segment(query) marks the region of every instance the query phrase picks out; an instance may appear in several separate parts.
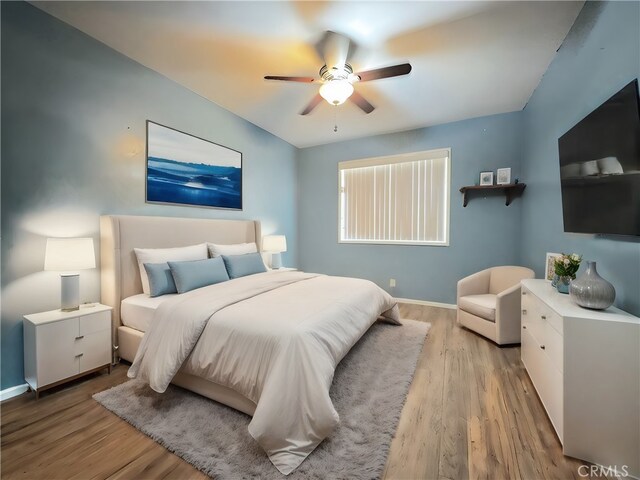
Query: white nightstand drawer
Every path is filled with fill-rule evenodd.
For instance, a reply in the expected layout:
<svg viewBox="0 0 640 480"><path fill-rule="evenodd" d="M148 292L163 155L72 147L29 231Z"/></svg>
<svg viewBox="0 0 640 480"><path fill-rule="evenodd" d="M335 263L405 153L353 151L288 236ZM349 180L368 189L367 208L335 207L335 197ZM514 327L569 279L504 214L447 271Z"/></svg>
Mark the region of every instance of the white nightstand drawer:
<svg viewBox="0 0 640 480"><path fill-rule="evenodd" d="M38 388L58 381L64 378L79 374L79 360L76 356L75 339L78 333L78 318L69 319L38 326L35 333L36 338L37 360L37 372L36 379Z"/></svg>
<svg viewBox="0 0 640 480"><path fill-rule="evenodd" d="M110 330L103 330L103 331L85 335L80 341L80 346L78 354L80 354L80 373L91 370L109 363L111 359L110 338L111 333Z"/></svg>
<svg viewBox="0 0 640 480"><path fill-rule="evenodd" d="M82 336L86 336L93 333L111 329L111 311L103 311L79 317L80 325L79 334Z"/></svg>

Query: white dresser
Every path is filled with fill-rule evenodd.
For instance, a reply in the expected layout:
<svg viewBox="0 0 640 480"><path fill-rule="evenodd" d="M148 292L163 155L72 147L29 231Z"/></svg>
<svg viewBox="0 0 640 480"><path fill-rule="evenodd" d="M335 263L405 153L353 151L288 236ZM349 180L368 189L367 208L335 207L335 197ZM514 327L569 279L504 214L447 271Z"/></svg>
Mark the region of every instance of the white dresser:
<svg viewBox="0 0 640 480"><path fill-rule="evenodd" d="M112 340L111 324L112 308L104 305L97 304L93 306L81 306L79 310L70 312L56 310L24 316L24 364L26 381L35 392L37 399L41 391L77 377L106 368L111 372Z"/></svg>
<svg viewBox="0 0 640 480"><path fill-rule="evenodd" d="M563 454L601 465L615 467L620 471L625 464L629 473L637 478L640 473L640 319L613 307L603 311L584 309L573 303L568 295L558 293L547 280L522 280L521 352L522 360L563 446Z"/></svg>

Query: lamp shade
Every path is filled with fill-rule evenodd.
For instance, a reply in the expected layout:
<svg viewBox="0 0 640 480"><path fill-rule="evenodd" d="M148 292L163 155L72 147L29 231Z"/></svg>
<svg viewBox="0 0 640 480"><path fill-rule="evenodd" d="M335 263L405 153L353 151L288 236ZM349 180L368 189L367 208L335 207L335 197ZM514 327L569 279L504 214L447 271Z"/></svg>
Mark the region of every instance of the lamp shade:
<svg viewBox="0 0 640 480"><path fill-rule="evenodd" d="M287 251L286 237L283 235L271 235L263 237L263 242L262 249L266 252L276 252L278 253Z"/></svg>
<svg viewBox="0 0 640 480"><path fill-rule="evenodd" d="M341 80L330 80L322 85L319 90L319 94L329 103L336 106L345 102L354 92L354 87L349 81L340 79Z"/></svg>
<svg viewBox="0 0 640 480"><path fill-rule="evenodd" d="M55 271L72 271L95 268L95 256L93 238L48 238L46 247L44 270Z"/></svg>

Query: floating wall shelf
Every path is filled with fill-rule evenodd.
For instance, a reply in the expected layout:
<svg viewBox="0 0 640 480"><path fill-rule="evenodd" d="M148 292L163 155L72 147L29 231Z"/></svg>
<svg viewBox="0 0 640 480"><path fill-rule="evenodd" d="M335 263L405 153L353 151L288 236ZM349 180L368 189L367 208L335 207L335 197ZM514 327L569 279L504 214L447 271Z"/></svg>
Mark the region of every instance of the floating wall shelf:
<svg viewBox="0 0 640 480"><path fill-rule="evenodd" d="M466 207L468 203L468 194L469 192L502 190L506 197L505 205L509 206L514 196L523 192L527 185L523 183L516 184L494 185L487 185L481 186L477 185L471 186L465 186L459 189L463 196L463 206Z"/></svg>

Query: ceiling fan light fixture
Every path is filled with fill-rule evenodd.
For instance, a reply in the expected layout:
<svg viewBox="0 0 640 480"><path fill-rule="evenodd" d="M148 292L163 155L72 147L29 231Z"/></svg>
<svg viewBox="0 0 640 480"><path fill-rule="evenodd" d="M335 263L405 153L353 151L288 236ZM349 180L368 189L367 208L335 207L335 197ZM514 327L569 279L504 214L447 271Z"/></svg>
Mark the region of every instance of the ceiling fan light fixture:
<svg viewBox="0 0 640 480"><path fill-rule="evenodd" d="M354 92L354 87L349 81L341 79L339 80L330 80L322 85L319 90L320 95L329 103L336 106L345 102Z"/></svg>

